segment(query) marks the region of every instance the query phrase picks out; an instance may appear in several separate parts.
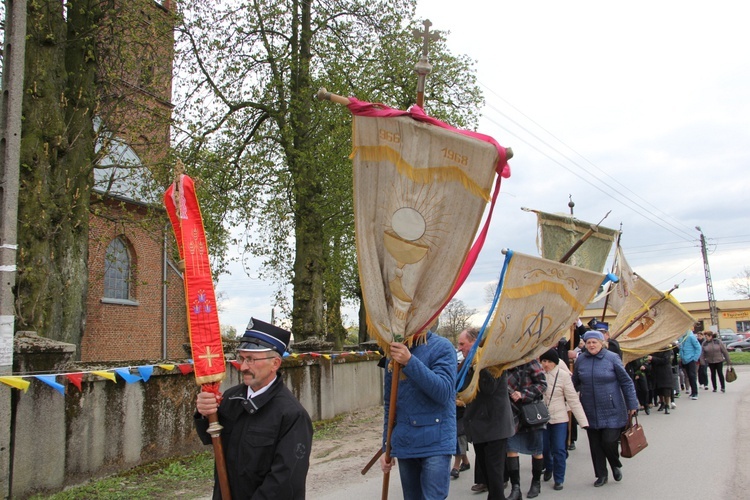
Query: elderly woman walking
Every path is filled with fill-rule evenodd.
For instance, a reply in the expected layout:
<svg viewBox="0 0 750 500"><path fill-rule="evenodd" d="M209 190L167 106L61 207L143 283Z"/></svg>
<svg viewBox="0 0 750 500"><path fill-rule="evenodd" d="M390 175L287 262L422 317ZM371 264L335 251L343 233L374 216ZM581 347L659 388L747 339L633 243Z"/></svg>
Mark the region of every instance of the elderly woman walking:
<svg viewBox="0 0 750 500"><path fill-rule="evenodd" d="M723 371L723 365L724 361L729 362L729 354L725 345L716 335L713 331L706 331L705 334L706 339L702 347L701 360L705 362L710 369L713 392L717 392L717 386L716 377L718 376L722 393L725 392L725 381Z"/></svg>
<svg viewBox="0 0 750 500"><path fill-rule="evenodd" d="M577 359L572 379L575 387L580 393L580 399L588 420L589 425L587 432L594 471L596 476L595 487L603 486L608 480L607 461L611 467L613 478L619 482L622 478L621 464L618 450L618 439L622 429L626 426L629 415L636 414L638 403L633 382L618 356L604 348L604 335L597 331L589 331L584 335L585 349Z"/></svg>
<svg viewBox="0 0 750 500"><path fill-rule="evenodd" d="M544 398L550 414L550 420L543 432L544 446L544 481L554 477L554 490L562 490L565 476L567 455L566 442L569 418L567 409L570 409L581 427L585 429L589 424L572 381L571 374L566 365L560 362L559 355L555 349L551 349L540 356L540 362L545 372L547 387Z"/></svg>

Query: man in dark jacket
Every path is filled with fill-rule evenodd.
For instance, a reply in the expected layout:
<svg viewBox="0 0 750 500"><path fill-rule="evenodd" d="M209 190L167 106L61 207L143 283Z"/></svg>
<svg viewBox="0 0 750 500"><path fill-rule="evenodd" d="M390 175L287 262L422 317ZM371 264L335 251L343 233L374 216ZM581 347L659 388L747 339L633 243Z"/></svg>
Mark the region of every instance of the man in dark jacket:
<svg viewBox="0 0 750 500"><path fill-rule="evenodd" d="M508 390L507 376L505 372L500 373L492 368L485 368L480 373L479 388L475 398L468 405L464 414L464 424L467 436L474 445L476 453L476 464L478 475L485 481L489 491L488 496L489 500L505 498L503 490L505 461L506 459L507 439L514 434L515 428Z"/></svg>
<svg viewBox="0 0 750 500"><path fill-rule="evenodd" d="M232 498L256 498L294 500L305 498L305 485L309 464L313 432L311 420L307 412L283 383L278 371L291 336L289 331L252 318L247 330L241 339L237 355L244 382L225 391L219 404L216 394L202 391L198 396L195 423L199 437L204 444L211 444L211 438L208 432L209 423L207 417L218 412L219 422L223 427L221 434ZM222 499L218 479L214 488L213 499Z"/></svg>

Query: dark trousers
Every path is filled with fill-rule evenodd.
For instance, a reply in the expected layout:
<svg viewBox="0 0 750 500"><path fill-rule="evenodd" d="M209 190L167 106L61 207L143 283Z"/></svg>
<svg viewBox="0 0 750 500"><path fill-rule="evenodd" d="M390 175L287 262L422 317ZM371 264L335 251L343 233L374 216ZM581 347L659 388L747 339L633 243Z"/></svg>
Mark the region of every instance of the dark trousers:
<svg viewBox="0 0 750 500"><path fill-rule="evenodd" d="M488 486L489 492L487 498L489 500L505 500L504 491L504 473L507 448L507 439L503 439L481 443L474 443L476 455L476 467L475 480L483 478L482 482Z"/></svg>
<svg viewBox="0 0 750 500"><path fill-rule="evenodd" d="M711 363L709 364L711 375L711 379L713 390L716 391L717 389L716 377L717 373L720 383L721 389L725 391L725 381L723 371L723 362L716 363Z"/></svg>
<svg viewBox="0 0 750 500"><path fill-rule="evenodd" d="M588 427L587 432L594 471L597 478L608 477L607 462L613 468L622 466L619 458L618 445L618 440L622 429L616 428L594 429Z"/></svg>
<svg viewBox="0 0 750 500"><path fill-rule="evenodd" d="M699 364L698 369L698 380L699 386L708 386L708 367L707 365Z"/></svg>
<svg viewBox="0 0 750 500"><path fill-rule="evenodd" d="M698 396L697 373L697 361L692 361L686 364L683 364L686 370L689 383L691 391L691 396Z"/></svg>

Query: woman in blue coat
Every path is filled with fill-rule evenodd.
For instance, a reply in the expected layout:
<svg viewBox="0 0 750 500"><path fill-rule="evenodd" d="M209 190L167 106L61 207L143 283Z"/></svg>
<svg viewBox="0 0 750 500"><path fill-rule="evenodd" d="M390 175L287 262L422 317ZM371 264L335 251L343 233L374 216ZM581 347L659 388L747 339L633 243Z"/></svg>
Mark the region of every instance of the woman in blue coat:
<svg viewBox="0 0 750 500"><path fill-rule="evenodd" d="M608 480L607 461L611 467L613 477L617 482L622 479L621 464L618 451L618 439L621 432L627 424L629 416L636 413L638 406L634 385L618 356L604 348L604 336L599 331L589 331L584 335L585 349L577 359L574 370L573 381L576 390L580 391L580 399L589 423L587 432L592 460L596 477L595 487L603 486Z"/></svg>

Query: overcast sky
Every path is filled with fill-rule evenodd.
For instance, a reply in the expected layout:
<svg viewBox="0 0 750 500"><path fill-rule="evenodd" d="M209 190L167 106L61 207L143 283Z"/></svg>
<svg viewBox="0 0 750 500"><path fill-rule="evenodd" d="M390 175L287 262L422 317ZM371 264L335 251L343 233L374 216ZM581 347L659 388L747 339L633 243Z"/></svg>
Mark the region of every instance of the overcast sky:
<svg viewBox="0 0 750 500"><path fill-rule="evenodd" d="M456 296L470 307L486 314L485 287L497 280L502 264L501 248L536 255L536 215L521 211L521 207L568 214L568 197L572 194L577 218L596 223L611 210L603 225L617 229L622 224L622 246L634 271L663 291L680 284L674 296L682 302L706 300L707 292L697 226L701 227L708 241L710 267L716 300L738 299L728 290L729 281L750 265L750 30L746 27L750 6L744 1L685 2L632 0L628 2L587 1L421 0L417 16L431 20L434 30L444 31L453 54L465 54L476 61L477 76L487 101L478 129L514 151L511 177L503 181L488 240L470 277ZM216 290L225 294L220 320L242 332L250 316L270 319L274 286L246 276L240 266L232 266L233 275L221 277ZM484 315L478 313L474 322L480 325ZM354 310L345 312L354 321Z"/></svg>

